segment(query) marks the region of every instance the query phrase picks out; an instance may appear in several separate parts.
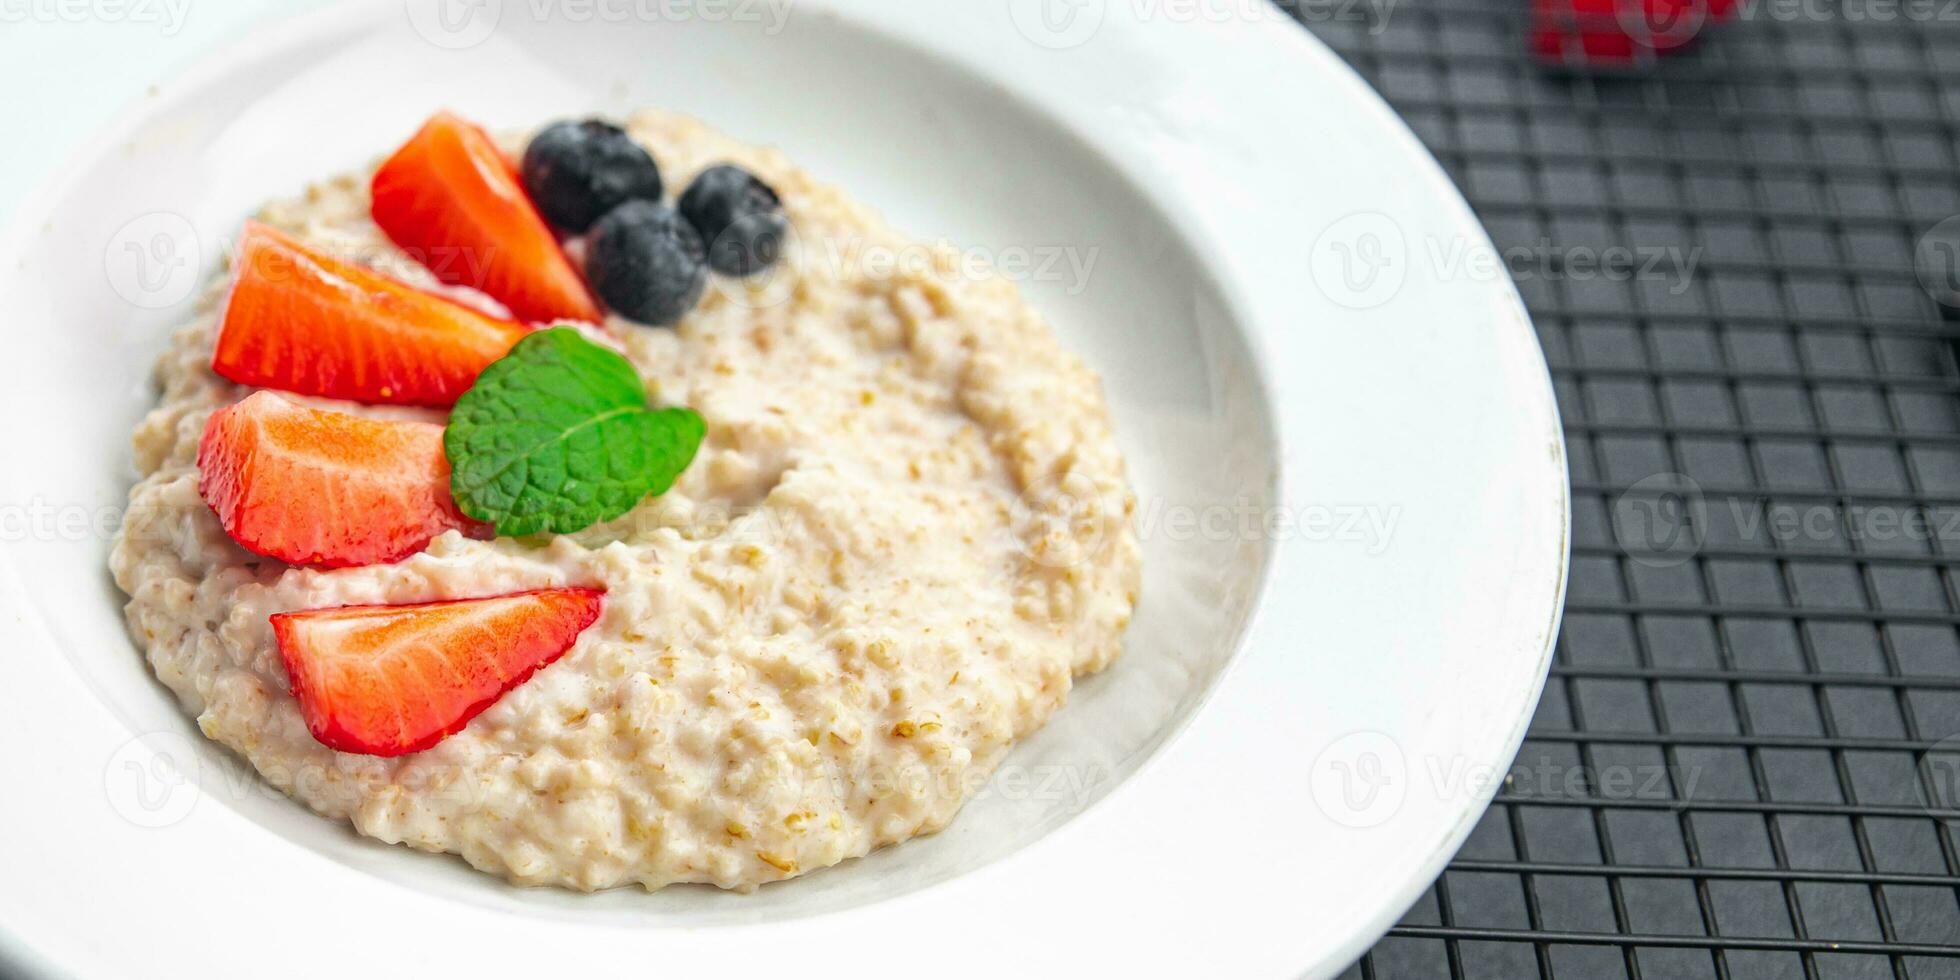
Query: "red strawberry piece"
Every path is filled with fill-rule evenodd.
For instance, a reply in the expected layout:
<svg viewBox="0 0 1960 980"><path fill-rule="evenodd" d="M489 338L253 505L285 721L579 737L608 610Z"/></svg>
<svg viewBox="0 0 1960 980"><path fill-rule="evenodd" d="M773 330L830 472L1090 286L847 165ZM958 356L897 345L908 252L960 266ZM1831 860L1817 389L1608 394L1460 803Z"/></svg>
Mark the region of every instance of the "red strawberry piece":
<svg viewBox="0 0 1960 980"><path fill-rule="evenodd" d="M371 216L395 243L424 263L445 283L475 287L502 302L518 318L532 323L568 319L598 322L603 316L581 277L565 255L553 233L526 194L512 166L482 129L446 111L435 115L373 174Z"/></svg>
<svg viewBox="0 0 1960 980"><path fill-rule="evenodd" d="M275 614L270 619L298 706L314 739L337 751L393 757L426 749L465 727L471 719L568 650L601 612L602 590L564 587L483 598L404 605L354 606Z"/></svg>
<svg viewBox="0 0 1960 980"><path fill-rule="evenodd" d="M1616 11L1616 0L1533 0L1531 47L1537 56L1552 63L1573 67L1633 64L1640 54L1632 35L1628 33Z"/></svg>
<svg viewBox="0 0 1960 980"><path fill-rule="evenodd" d="M217 339L212 368L223 377L244 384L364 402L445 407L454 404L484 367L504 355L529 330L520 324L496 318L317 251L266 225L247 221L234 260L233 279Z"/></svg>
<svg viewBox="0 0 1960 980"><path fill-rule="evenodd" d="M1667 54L1693 41L1709 20L1725 17L1733 7L1733 0L1533 0L1530 48L1542 60L1570 67L1623 67L1652 62L1657 54Z"/></svg>
<svg viewBox="0 0 1960 980"><path fill-rule="evenodd" d="M211 415L198 450L199 491L231 538L253 552L292 563L340 567L394 562L420 551L435 536L454 527L475 533L483 529L460 512L449 493L450 470L443 448L443 427L434 423L375 419L308 408L269 392L259 392Z"/></svg>

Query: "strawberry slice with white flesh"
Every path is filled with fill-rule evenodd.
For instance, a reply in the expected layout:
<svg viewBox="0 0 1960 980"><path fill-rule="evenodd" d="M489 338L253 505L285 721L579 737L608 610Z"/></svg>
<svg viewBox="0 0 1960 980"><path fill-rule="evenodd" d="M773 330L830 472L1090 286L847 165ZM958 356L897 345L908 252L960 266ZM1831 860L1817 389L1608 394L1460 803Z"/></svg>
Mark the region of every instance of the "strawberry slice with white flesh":
<svg viewBox="0 0 1960 980"><path fill-rule="evenodd" d="M530 331L523 325L498 318L328 255L268 226L247 221L233 263L233 276L214 351L212 369L225 378L243 384L358 402L446 407L452 405L484 368L502 356Z"/></svg>
<svg viewBox="0 0 1960 980"><path fill-rule="evenodd" d="M487 529L460 512L450 493L450 469L443 447L443 426L427 422L371 418L311 408L263 390L210 416L197 456L199 492L232 540L251 551L290 563L336 567L391 563L421 551L435 536L454 528L476 535Z"/></svg>
<svg viewBox="0 0 1960 980"><path fill-rule="evenodd" d="M589 588L558 588L479 598L406 605L367 605L274 614L270 619L303 718L315 740L337 751L391 757L425 750L462 729L479 713L568 651L601 613L603 591Z"/></svg>

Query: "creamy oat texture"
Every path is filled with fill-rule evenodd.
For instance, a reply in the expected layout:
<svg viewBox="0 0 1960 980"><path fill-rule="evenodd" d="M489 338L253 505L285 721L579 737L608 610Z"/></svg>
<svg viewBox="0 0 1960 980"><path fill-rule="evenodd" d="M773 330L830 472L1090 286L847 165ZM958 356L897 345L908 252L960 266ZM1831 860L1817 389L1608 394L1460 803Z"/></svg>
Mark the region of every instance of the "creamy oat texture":
<svg viewBox="0 0 1960 980"><path fill-rule="evenodd" d="M1074 675L1101 669L1117 655L1139 581L1139 550L1128 518L1133 505L1097 376L1064 350L1008 281L975 272L952 248L910 244L869 211L791 166L779 153L734 142L685 117L645 111L630 122L675 190L706 165L729 159L755 171L780 191L797 236L777 273L738 283L720 277L678 330L611 324L660 402L692 405L709 423L701 453L672 491L613 523L553 539L474 541L452 532L400 564L328 571L288 567L234 546L196 493L195 448L209 412L249 393L210 372L217 286L203 316L180 331L158 367L163 399L134 434L140 480L111 561L132 629L155 671L211 737L238 752L285 793L380 840L451 853L513 881L584 889L697 881L740 889L818 869L944 826L1010 748L1065 702ZM563 584L606 588L604 613L567 654L433 749L394 760L336 753L311 739L291 697L267 617L282 610L471 597ZM364 174L334 179L265 209L261 218L308 241L428 286L432 277L390 246L368 218ZM349 411L440 419L437 414L319 402Z"/></svg>

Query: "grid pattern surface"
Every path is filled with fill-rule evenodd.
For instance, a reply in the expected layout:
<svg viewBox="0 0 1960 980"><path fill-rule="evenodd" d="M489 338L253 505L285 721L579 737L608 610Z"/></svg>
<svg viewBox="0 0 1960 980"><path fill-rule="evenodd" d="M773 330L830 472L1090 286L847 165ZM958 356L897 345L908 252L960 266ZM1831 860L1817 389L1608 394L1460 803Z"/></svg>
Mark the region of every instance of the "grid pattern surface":
<svg viewBox="0 0 1960 980"><path fill-rule="evenodd" d="M1551 678L1524 747L1494 805L1444 876L1349 976L1369 978L1960 978L1960 816L1953 787L1960 721L1960 369L1941 296L1953 287L1960 175L1960 11L1933 6L1881 20L1875 4L1753 5L1645 73L1607 76L1542 71L1525 53L1525 0L1405 0L1294 9L1402 112L1475 205L1526 299L1551 365L1568 441L1575 507L1569 601Z"/></svg>

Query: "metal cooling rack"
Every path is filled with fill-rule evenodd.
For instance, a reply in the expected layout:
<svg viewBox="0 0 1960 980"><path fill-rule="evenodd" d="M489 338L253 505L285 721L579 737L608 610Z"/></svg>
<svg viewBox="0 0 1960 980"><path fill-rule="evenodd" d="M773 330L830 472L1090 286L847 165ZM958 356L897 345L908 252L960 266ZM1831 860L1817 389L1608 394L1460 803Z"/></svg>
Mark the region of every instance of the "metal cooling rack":
<svg viewBox="0 0 1960 980"><path fill-rule="evenodd" d="M1884 22L1863 6L1812 3L1791 17L1762 5L1706 32L1697 46L1636 75L1546 71L1526 55L1527 0L1356 0L1295 10L1395 105L1463 188L1516 273L1550 361L1566 428L1575 501L1568 609L1551 679L1512 777L1446 874L1348 976L1368 978L1960 978L1960 793L1960 654L1960 380L1952 318L1934 297L1960 294L1960 220L1927 233L1960 209L1960 7L1936 5ZM1617 245L1640 258L1676 249L1677 262L1582 276L1560 273Z"/></svg>

